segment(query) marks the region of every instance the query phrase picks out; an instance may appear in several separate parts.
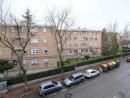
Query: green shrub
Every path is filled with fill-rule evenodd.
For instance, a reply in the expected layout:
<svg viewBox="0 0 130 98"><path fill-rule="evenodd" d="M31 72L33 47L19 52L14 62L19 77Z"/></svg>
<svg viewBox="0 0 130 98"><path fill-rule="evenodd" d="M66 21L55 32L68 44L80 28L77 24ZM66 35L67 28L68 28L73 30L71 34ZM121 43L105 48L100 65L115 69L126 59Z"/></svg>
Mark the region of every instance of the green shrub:
<svg viewBox="0 0 130 98"><path fill-rule="evenodd" d="M86 55L84 58L88 60L90 57L89 55Z"/></svg>

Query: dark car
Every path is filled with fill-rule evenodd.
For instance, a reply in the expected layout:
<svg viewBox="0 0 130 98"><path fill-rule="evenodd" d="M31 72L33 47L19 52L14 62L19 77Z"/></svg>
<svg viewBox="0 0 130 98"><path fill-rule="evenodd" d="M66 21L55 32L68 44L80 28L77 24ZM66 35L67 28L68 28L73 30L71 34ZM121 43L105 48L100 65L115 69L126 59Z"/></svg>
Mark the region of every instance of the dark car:
<svg viewBox="0 0 130 98"><path fill-rule="evenodd" d="M55 80L51 80L53 81L42 82L39 88L39 92L40 96L45 96L45 95L53 92L58 91L62 89L62 85L59 81Z"/></svg>

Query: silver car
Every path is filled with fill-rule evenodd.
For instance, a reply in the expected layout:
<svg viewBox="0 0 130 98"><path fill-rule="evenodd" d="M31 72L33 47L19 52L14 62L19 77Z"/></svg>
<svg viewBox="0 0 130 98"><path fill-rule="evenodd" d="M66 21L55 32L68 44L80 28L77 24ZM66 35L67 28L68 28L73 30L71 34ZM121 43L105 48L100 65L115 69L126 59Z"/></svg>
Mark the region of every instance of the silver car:
<svg viewBox="0 0 130 98"><path fill-rule="evenodd" d="M87 78L91 78L99 75L101 73L97 70L91 69L87 69L86 71L85 69L84 76Z"/></svg>
<svg viewBox="0 0 130 98"><path fill-rule="evenodd" d="M56 91L60 91L62 89L62 85L59 81L53 80L51 81L49 81L41 83L39 88L39 92L40 96L45 96L45 95Z"/></svg>
<svg viewBox="0 0 130 98"><path fill-rule="evenodd" d="M84 75L80 72L76 73L71 75L71 76L64 80L65 87L66 86L68 87L74 85L83 81L84 81Z"/></svg>

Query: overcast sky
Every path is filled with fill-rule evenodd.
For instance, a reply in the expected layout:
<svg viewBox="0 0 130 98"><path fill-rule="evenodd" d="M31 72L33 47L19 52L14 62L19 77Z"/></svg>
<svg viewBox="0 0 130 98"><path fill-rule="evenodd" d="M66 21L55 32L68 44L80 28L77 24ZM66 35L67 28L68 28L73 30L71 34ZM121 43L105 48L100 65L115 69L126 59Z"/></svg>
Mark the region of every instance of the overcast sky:
<svg viewBox="0 0 130 98"><path fill-rule="evenodd" d="M99 30L101 29L108 24L115 22L116 22L119 24L119 28L120 30L123 29L124 25L130 21L130 0L10 0L11 2L11 9L13 13L19 17L28 7L32 12L32 13L35 17L35 20L39 21L43 21L47 13L48 9L55 8L60 8L58 9L64 8L68 6L70 6L72 10L72 17L74 18L75 22L75 27L79 27L83 28Z"/></svg>

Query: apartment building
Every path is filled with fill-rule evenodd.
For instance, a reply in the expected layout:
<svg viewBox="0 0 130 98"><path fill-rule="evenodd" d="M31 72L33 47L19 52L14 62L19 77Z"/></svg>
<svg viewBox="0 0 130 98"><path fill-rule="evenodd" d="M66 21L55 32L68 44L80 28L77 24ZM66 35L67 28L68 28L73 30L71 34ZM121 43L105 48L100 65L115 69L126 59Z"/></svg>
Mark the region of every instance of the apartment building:
<svg viewBox="0 0 130 98"><path fill-rule="evenodd" d="M34 69L43 68L56 67L57 65L57 53L56 48L55 41L53 37L50 32L51 28L47 26L40 26L42 25L38 26L38 25L36 26L31 29L32 35L31 39L26 48L25 54L24 56L24 60L23 62L25 66L23 66L27 69ZM12 53L10 49L6 47L2 44L0 44L0 59L7 59L11 60L10 59L14 61L14 63L16 62L16 58L14 54ZM20 49L17 43L17 38L18 38L16 34L16 30L15 26L9 26L7 30L8 35L9 34L11 43L15 44L15 49L19 51L20 51ZM24 39L26 35L24 34L26 31L25 27L22 27L21 25L20 30L22 37L23 41L26 40ZM19 69L19 66L17 66L17 63L15 68L16 70Z"/></svg>
<svg viewBox="0 0 130 98"><path fill-rule="evenodd" d="M31 39L26 48L24 59L23 63L24 63L26 69L31 69L48 68L57 67L57 63L58 59L57 51L56 47L55 40L51 33L52 28L48 26L37 25L31 29L32 35ZM65 60L69 58L79 57L87 55L92 56L100 56L101 54L101 49L102 31L98 31L81 29L70 29L72 30L68 30L67 34L69 34L70 36L66 43L65 44L65 49L64 54ZM14 61L15 64L16 62L16 58L14 54L10 51L10 49L4 46L0 43L0 59L10 59ZM17 46L14 48L17 49L19 52L20 50L20 49L17 43L17 41L16 28L13 26L9 26L7 31L10 37L10 41ZM24 41L26 36L25 36L24 32L26 32L26 31L25 27L21 26L20 28L23 41ZM16 65L15 69L18 70L19 68L20 67ZM71 35L70 34L71 32Z"/></svg>
<svg viewBox="0 0 130 98"><path fill-rule="evenodd" d="M101 54L101 41L102 31L87 30L85 29L72 29L68 31L68 33L72 33L70 38L69 39L66 44L65 50L65 54L67 58L73 57L77 56L75 57L88 55L91 56L100 56Z"/></svg>

